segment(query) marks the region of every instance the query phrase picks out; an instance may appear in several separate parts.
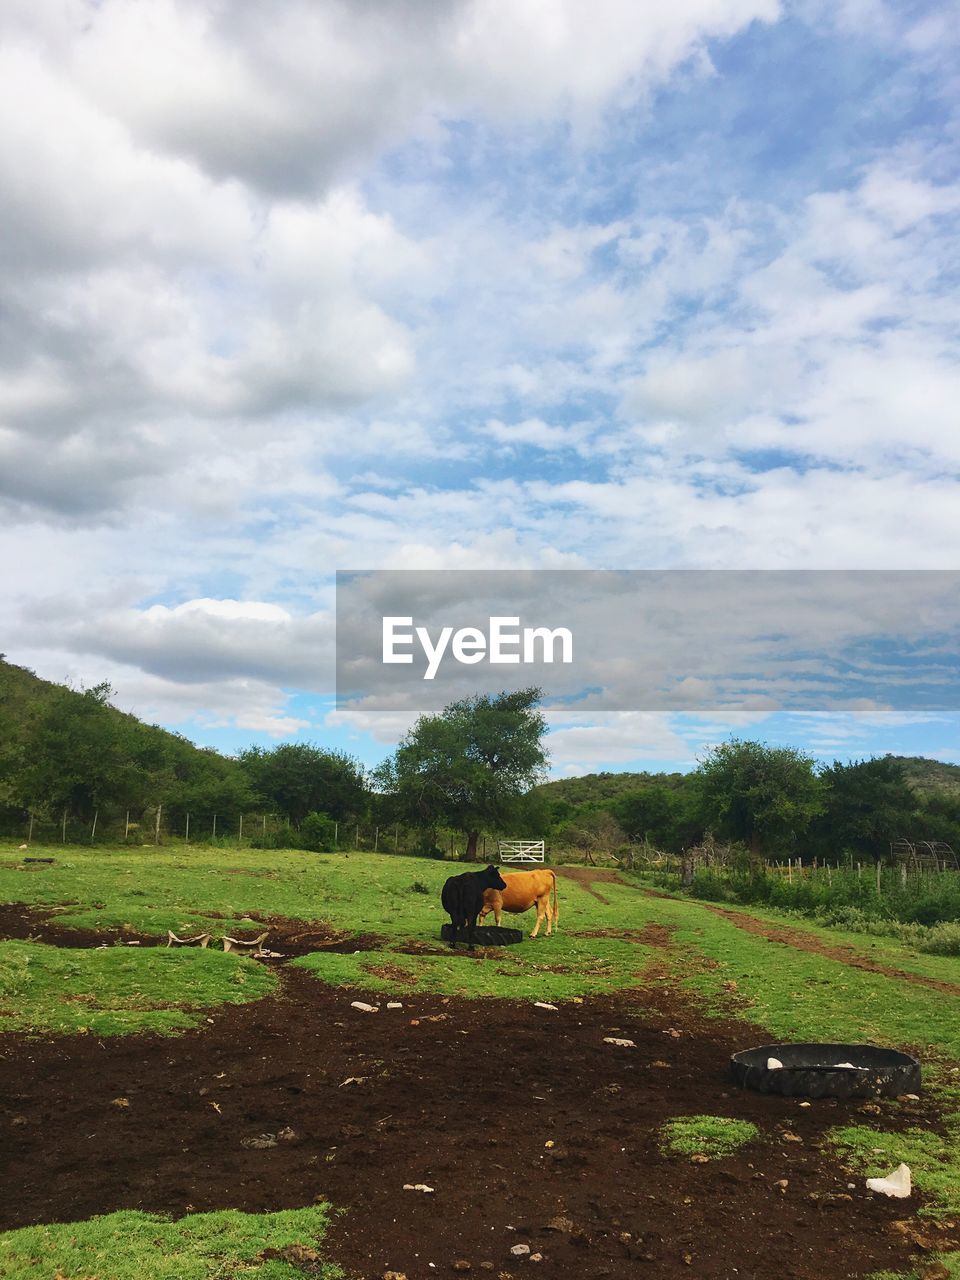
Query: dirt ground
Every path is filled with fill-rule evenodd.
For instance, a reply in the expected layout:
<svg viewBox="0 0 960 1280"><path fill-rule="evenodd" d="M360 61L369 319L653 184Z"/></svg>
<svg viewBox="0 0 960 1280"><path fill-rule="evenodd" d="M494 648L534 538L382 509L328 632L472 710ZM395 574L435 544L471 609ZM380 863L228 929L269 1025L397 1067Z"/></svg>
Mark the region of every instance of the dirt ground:
<svg viewBox="0 0 960 1280"><path fill-rule="evenodd" d="M204 1027L178 1037L0 1037L0 1229L137 1207L176 1214L227 1207L264 1212L328 1199L343 1209L323 1249L353 1277L372 1280L393 1269L413 1280L450 1272L454 1264L517 1276L530 1267L570 1277L689 1276L808 1280L906 1268L917 1243L896 1221L908 1217L902 1206L847 1187L848 1177L821 1138L827 1128L859 1117L856 1103L818 1101L810 1105L738 1091L726 1076L730 1052L770 1038L744 1022L705 1020L655 964L647 990L540 1011L528 1003L397 995L404 1007L367 1014L350 1008L362 992L327 989L304 972L280 964L281 990L258 1003L214 1009ZM703 1164L660 1154L656 1130L665 1119L702 1112L740 1117L759 1124L764 1138L733 1157ZM541 1264L514 1259L508 1250L519 1242L542 1254ZM892 1124L934 1119L924 1102ZM926 1243L945 1248L949 1242L925 1224ZM605 1035L635 1040L632 1049L603 1043ZM405 1191L404 1183L429 1185L433 1192Z"/></svg>

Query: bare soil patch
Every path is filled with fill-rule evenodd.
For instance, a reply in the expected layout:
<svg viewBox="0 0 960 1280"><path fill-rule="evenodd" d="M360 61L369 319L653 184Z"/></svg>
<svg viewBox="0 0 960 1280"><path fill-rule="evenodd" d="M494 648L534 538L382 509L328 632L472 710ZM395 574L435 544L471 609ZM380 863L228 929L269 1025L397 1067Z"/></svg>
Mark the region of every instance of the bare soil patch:
<svg viewBox="0 0 960 1280"><path fill-rule="evenodd" d="M73 927L59 923L59 908L42 909L20 903L0 904L0 938L36 941L60 947L86 949L121 943L152 947L167 945L167 934L148 935L122 926L97 930ZM369 934L355 935L323 923L257 915L248 916L254 925L213 930L211 945L215 946L218 933L251 940L268 928L269 934L264 946L289 958L323 950L344 953L375 950L384 943L379 935ZM200 922L192 933L201 931ZM210 912L210 920L219 918Z"/></svg>
<svg viewBox="0 0 960 1280"><path fill-rule="evenodd" d="M393 1269L413 1280L448 1273L456 1259L522 1275L508 1249L519 1242L544 1255L543 1270L556 1276L622 1278L649 1275L810 1280L906 1269L912 1242L893 1226L905 1207L847 1190L847 1177L822 1139L825 1129L857 1117L855 1104L824 1100L802 1109L799 1102L741 1092L726 1077L730 1051L763 1041L768 1033L744 1022L707 1020L666 977L647 990L538 1010L529 1002L467 1001L397 992L404 1009L387 1011L383 993L364 997L382 1009L375 1015L350 1008L362 992L328 989L303 972L284 966L279 994L252 1004L215 1009L205 1026L176 1038L0 1037L0 1143L9 1155L0 1173L0 1228L83 1218L124 1207L181 1213L231 1207L257 1212L305 1205L320 1196L346 1209L324 1247L354 1277L372 1280ZM727 1159L700 1164L659 1152L658 1127L665 1119L703 1112L745 1118L760 1126L764 1140ZM606 1035L635 1041L632 1049L603 1043ZM404 1183L429 1185L434 1192L403 1191ZM903 1124L930 1114L925 1102Z"/></svg>

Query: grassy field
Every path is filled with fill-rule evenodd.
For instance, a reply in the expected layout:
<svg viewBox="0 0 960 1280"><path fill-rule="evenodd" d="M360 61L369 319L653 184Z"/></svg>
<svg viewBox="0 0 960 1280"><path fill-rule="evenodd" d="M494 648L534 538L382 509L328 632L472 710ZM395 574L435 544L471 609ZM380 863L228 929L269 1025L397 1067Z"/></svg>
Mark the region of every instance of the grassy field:
<svg viewBox="0 0 960 1280"><path fill-rule="evenodd" d="M605 902L570 880L560 879L560 933L488 955L449 951L438 944L440 885L455 868L435 861L364 854L318 855L284 851L50 849L54 864L23 868L15 850L0 851L0 900L64 908L56 918L67 927L127 927L148 935L209 929L215 934L255 930L253 915L319 922L366 941L359 953L316 952L294 962L323 982L363 991L559 1001L630 989L635 1007L642 1008L643 990L669 974L708 1012L740 1015L767 1028L771 1038L867 1041L916 1049L944 1105L944 1135L885 1133L881 1121L836 1130L837 1155L860 1177L884 1171L906 1157L935 1214L960 1213L960 996L747 932L702 902L651 896L631 884L595 884ZM272 989L276 980L266 967L219 952L113 948L81 951L25 942L0 942L0 1009L4 1029L122 1034L144 1029L174 1033L222 1002L256 999ZM141 1229L164 1243L155 1263L145 1260L138 1274L157 1279L242 1273L273 1280L292 1274L288 1261L244 1251L249 1231L243 1215L213 1214L162 1225L119 1214L70 1228L69 1239L46 1227L0 1236L0 1275L35 1278L55 1271L31 1269L25 1258L55 1259L59 1273L125 1280L130 1270L124 1250ZM817 948L841 943L862 959L923 978L960 985L960 961L923 954L900 942L818 927L795 919L790 923ZM678 1152L721 1149L724 1143L752 1140L716 1117L680 1117L663 1144ZM267 1236L305 1245L322 1233L322 1214L309 1219L279 1214L257 1217L252 1238L261 1252ZM783 925L783 918L768 912L748 911L760 923ZM124 1241L109 1268L101 1264L113 1241ZM960 1257L949 1257L944 1264L960 1277ZM182 1260L172 1271L160 1256ZM210 1231L219 1244L200 1244Z"/></svg>

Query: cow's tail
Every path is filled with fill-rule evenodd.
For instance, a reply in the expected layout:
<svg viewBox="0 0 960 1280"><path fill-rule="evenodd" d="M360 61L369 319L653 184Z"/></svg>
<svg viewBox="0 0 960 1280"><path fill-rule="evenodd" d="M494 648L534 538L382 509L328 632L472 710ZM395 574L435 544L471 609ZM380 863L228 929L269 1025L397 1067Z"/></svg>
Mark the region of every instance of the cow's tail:
<svg viewBox="0 0 960 1280"><path fill-rule="evenodd" d="M558 927L559 915L558 901L557 880L557 875L555 871L553 873L553 923L554 927Z"/></svg>

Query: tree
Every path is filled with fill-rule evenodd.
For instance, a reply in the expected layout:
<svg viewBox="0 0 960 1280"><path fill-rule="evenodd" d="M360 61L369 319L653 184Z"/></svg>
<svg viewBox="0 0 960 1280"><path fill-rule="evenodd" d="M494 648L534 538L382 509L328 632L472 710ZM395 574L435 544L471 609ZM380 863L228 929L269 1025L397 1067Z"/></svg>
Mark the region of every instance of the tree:
<svg viewBox="0 0 960 1280"><path fill-rule="evenodd" d="M338 821L363 814L367 804L367 791L362 765L345 753L323 749L308 743L288 743L269 750L253 746L238 757L253 790L267 803L298 826L310 812L323 813Z"/></svg>
<svg viewBox="0 0 960 1280"><path fill-rule="evenodd" d="M823 852L829 854L848 849L875 858L880 858L888 851L890 840L910 833L917 808L917 799L907 780L903 765L891 756L844 764L838 761L821 771L820 777L825 788L825 810L814 826L814 833Z"/></svg>
<svg viewBox="0 0 960 1280"><path fill-rule="evenodd" d="M696 791L690 785L684 788L657 786L647 786L639 790L627 793L606 805L632 840L645 840L661 849L678 853L700 838L703 828Z"/></svg>
<svg viewBox="0 0 960 1280"><path fill-rule="evenodd" d="M530 688L495 696L479 695L450 704L438 715L420 717L376 775L379 788L393 797L397 812L407 820L425 829L444 824L466 832L466 860L475 861L480 830L510 822L525 792L544 776L547 759L541 740L547 726L538 709L541 690Z"/></svg>
<svg viewBox="0 0 960 1280"><path fill-rule="evenodd" d="M747 842L753 854L758 854L774 842L794 842L823 808L823 785L815 773L813 760L792 748L770 747L760 742L732 739L713 748L701 762L694 777L705 825L727 838Z"/></svg>

